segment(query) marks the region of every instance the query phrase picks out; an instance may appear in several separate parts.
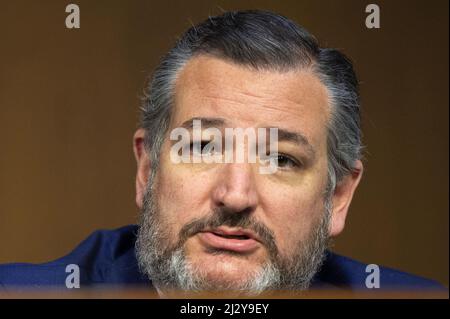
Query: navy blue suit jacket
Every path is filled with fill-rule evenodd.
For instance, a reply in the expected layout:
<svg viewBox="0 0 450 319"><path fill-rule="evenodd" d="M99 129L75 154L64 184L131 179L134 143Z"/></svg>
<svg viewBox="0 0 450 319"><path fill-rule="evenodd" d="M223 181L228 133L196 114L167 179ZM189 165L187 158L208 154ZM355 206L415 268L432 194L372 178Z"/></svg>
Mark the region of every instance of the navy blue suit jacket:
<svg viewBox="0 0 450 319"><path fill-rule="evenodd" d="M42 264L35 264L17 263L0 265L0 289L24 287L31 288L54 286L64 288L67 276L66 266L70 264L78 264L80 271L80 286L84 287L105 284L119 286L144 286L152 287L150 280L139 271L134 249L137 230L137 226L132 225L113 230L102 230L94 232L69 254L57 260ZM346 257L340 256L331 252L327 252L326 259L321 269L314 278L312 287L333 289L340 288L354 290L367 289L365 282L368 275L366 271L366 265ZM433 281L384 267L380 267L380 289L412 290L435 289L444 289L441 285Z"/></svg>

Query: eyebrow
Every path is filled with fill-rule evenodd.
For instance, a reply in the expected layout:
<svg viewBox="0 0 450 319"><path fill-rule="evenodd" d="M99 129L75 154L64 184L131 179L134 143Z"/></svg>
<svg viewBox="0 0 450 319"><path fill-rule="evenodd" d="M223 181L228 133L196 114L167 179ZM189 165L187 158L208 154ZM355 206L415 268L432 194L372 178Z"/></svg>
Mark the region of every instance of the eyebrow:
<svg viewBox="0 0 450 319"><path fill-rule="evenodd" d="M278 142L282 141L291 142L297 144L301 147L305 147L310 156L314 158L315 154L315 150L305 135L299 132L294 132L284 129L276 127L268 127L271 128L278 128ZM194 117L183 122L180 127L190 130L194 129L193 128L193 120L200 120L202 128L218 127L224 127L227 122L224 118L208 117Z"/></svg>
<svg viewBox="0 0 450 319"><path fill-rule="evenodd" d="M308 153L310 153L311 157L315 157L315 150L304 134L297 132L292 132L284 129L278 128L278 142L283 141L292 142L304 147L306 147Z"/></svg>
<svg viewBox="0 0 450 319"><path fill-rule="evenodd" d="M218 118L212 117L214 118L208 117L193 117L188 120L183 122L180 127L183 128L190 130L193 129L193 124L194 120L200 120L202 128L204 127L208 128L215 127L223 127L228 122L224 119L222 118Z"/></svg>

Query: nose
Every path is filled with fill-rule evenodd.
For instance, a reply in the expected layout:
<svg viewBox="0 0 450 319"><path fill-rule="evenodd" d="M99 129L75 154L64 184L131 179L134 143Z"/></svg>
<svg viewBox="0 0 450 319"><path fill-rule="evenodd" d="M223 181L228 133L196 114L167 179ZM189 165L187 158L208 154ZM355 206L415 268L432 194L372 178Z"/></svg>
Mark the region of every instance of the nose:
<svg viewBox="0 0 450 319"><path fill-rule="evenodd" d="M229 211L236 212L249 212L254 211L258 203L258 197L252 165L248 163L231 163L229 164L223 164L224 166L212 193L213 201L216 206L228 208Z"/></svg>

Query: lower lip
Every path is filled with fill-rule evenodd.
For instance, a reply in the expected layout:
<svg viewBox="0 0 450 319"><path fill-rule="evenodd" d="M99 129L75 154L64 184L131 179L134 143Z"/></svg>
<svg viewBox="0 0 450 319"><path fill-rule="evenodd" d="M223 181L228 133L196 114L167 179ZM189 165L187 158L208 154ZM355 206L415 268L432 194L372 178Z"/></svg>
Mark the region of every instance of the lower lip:
<svg viewBox="0 0 450 319"><path fill-rule="evenodd" d="M251 238L245 239L235 239L222 237L211 232L202 232L198 234L200 239L203 243L209 247L237 252L242 253L248 253L253 251L258 248L258 241Z"/></svg>

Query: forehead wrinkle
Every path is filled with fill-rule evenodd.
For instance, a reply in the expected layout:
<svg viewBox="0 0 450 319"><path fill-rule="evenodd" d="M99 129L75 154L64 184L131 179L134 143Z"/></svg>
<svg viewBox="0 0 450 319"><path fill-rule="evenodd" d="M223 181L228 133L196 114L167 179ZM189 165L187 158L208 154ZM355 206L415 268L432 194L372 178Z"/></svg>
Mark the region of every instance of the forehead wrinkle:
<svg viewBox="0 0 450 319"><path fill-rule="evenodd" d="M231 84L231 90L225 92L222 84L212 81L206 84L196 86L194 90L197 96L194 98L199 98L205 100L211 100L214 106L232 106L238 109L245 106L244 112L249 108L255 108L255 111L261 112L258 108L266 110L271 113L270 116L282 117L291 116L299 117L303 112L312 107L317 108L323 108L322 113L328 114L328 98L323 99L322 103L317 104L316 99L319 92L312 92L303 87L303 91L309 92L301 97L292 97L288 94L277 95L279 92L269 89L268 93L265 89L259 89L260 93L254 93Z"/></svg>
<svg viewBox="0 0 450 319"><path fill-rule="evenodd" d="M198 56L189 61L177 78L177 90L184 91L183 95L196 99L208 98L214 100L223 100L236 105L244 104L248 107L253 105L260 106L275 113L283 112L289 115L298 115L298 109L306 109L310 106L325 106L324 113L328 113L328 92L320 80L311 70L295 68L284 72L269 70L259 70L247 69L239 65L213 57L203 56ZM184 90L185 85L189 85L189 91ZM282 105L279 99L283 99L284 103ZM224 87L228 91L224 95ZM262 100L263 103L254 103ZM243 102L239 97L244 98ZM322 100L318 104L317 100Z"/></svg>
<svg viewBox="0 0 450 319"><path fill-rule="evenodd" d="M213 100L212 104L222 106L230 106L238 108L244 107L249 108L249 107L262 108L273 113L279 116L287 115L292 116L299 116L298 111L299 110L305 107L305 105L300 104L297 102L290 101L287 99L285 99L289 101L282 106L277 106L274 104L281 104L281 102L274 103L270 103L267 98L263 103L259 103L251 102L247 103L235 97L216 96L209 94L202 96L202 99L209 100ZM215 103L214 101L218 102L223 101L227 103L221 104ZM270 114L273 116L274 114Z"/></svg>

